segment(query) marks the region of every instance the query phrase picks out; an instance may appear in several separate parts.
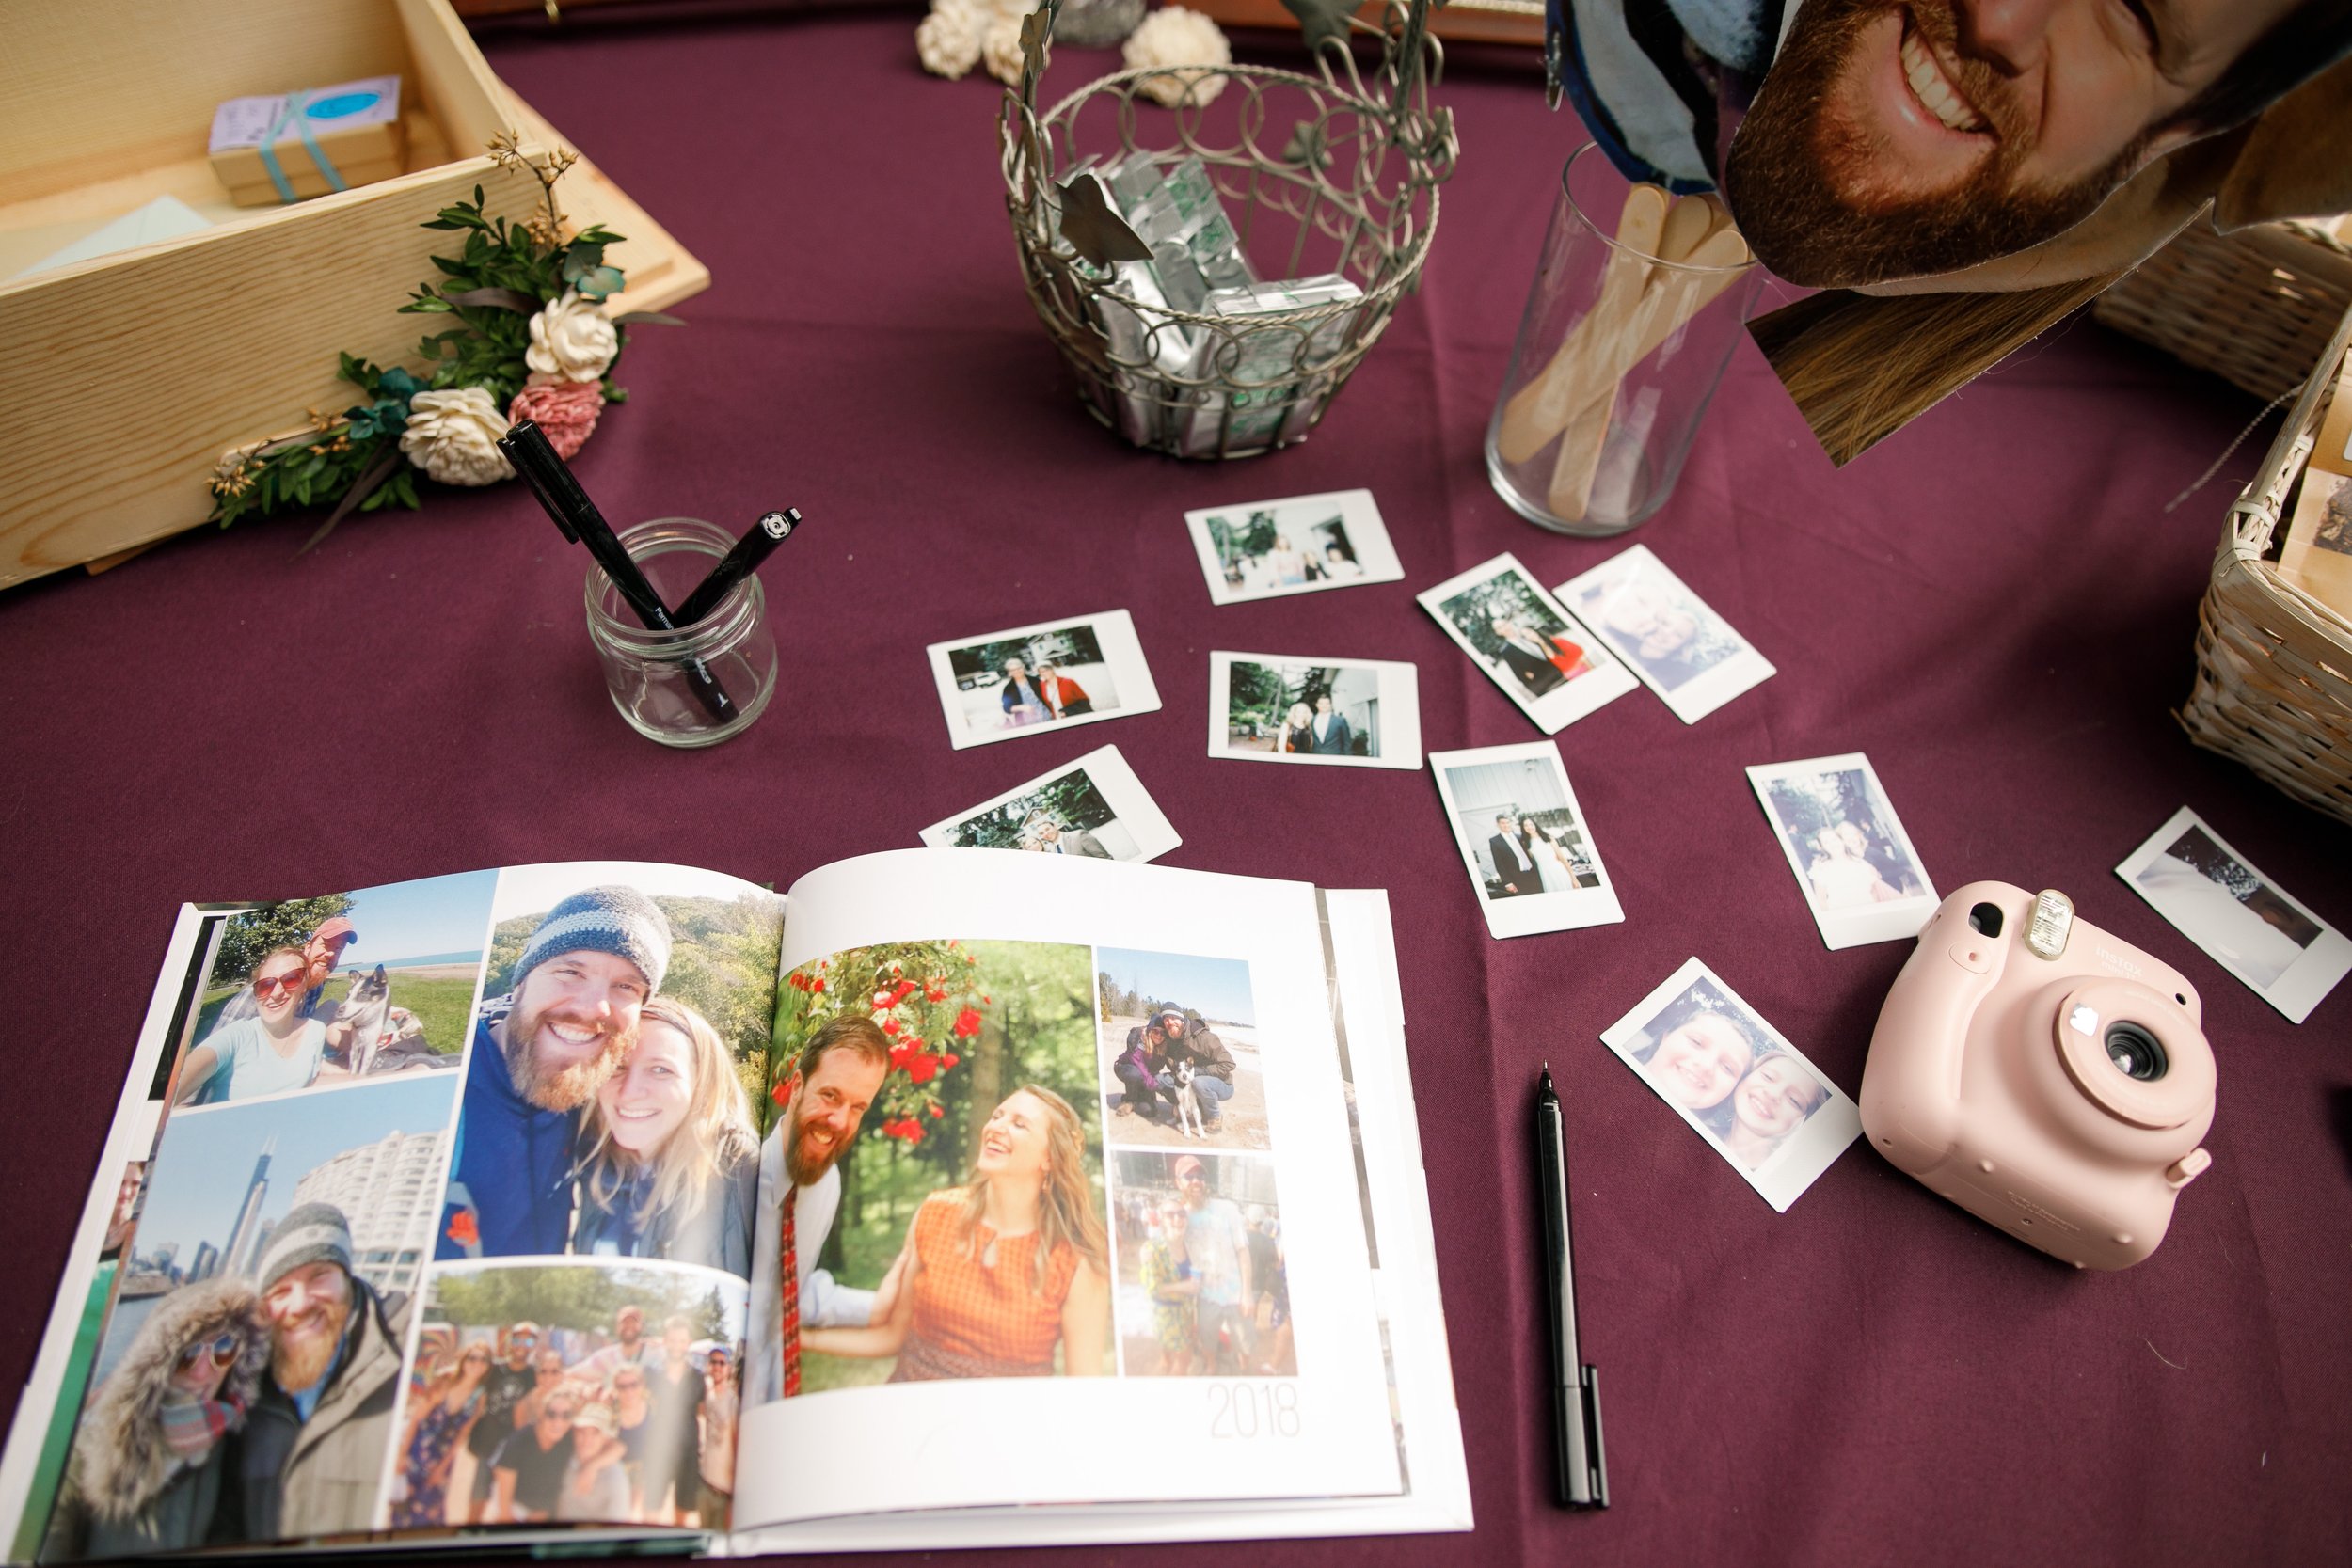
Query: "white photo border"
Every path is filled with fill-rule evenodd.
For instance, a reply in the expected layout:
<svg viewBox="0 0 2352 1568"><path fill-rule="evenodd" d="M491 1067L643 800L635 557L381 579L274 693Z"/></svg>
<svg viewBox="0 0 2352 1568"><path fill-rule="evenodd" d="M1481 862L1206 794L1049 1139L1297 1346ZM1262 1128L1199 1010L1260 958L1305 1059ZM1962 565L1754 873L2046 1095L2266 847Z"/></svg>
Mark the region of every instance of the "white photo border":
<svg viewBox="0 0 2352 1568"><path fill-rule="evenodd" d="M1243 603L1404 579L1403 567L1370 489L1360 488L1196 509L1184 515L1214 605ZM1209 527L1211 520L1256 511L1312 505L1319 503L1336 504L1362 575L1345 581L1324 580L1253 592L1236 591L1228 584Z"/></svg>
<svg viewBox="0 0 2352 1568"><path fill-rule="evenodd" d="M1600 1039L1655 1094L1659 1089L1645 1065L1634 1058L1648 1023L1694 984L1704 980L1769 1037L1773 1045L1797 1058L1828 1091L1830 1099L1755 1172L1742 1169L1692 1112L1660 1094L1659 1098L1778 1212L1785 1212L1862 1132L1858 1106L1825 1072L1704 962L1693 956L1600 1035Z"/></svg>
<svg viewBox="0 0 2352 1568"><path fill-rule="evenodd" d="M1510 552L1506 551L1418 594L1415 598L1478 669L1488 676L1546 735L1553 735L1635 689L1638 680L1613 648L1599 640ZM1444 601L1508 573L1517 573L1533 595L1581 637L1593 668L1540 698L1532 698L1504 681L1501 673L1489 668L1473 644L1440 608Z"/></svg>
<svg viewBox="0 0 2352 1568"><path fill-rule="evenodd" d="M1614 583L1644 570L1656 576L1702 610L1738 641L1739 651L1669 690L1598 620L1587 622L1596 634L1686 725L1696 722L1778 673L1775 667L1756 649L1752 641L1661 562L1646 546L1637 544L1550 591L1563 606L1577 598L1585 586L1605 578Z"/></svg>
<svg viewBox="0 0 2352 1568"><path fill-rule="evenodd" d="M1499 939L1622 923L1626 917L1588 816L1579 801L1555 744L1540 741L1505 746L1430 752L1428 760L1450 830L1491 936ZM1593 867L1601 881L1598 887L1495 899L1486 896L1473 845L1461 828L1459 805L1447 773L1456 768L1529 761L1546 761L1552 770L1569 811L1585 839Z"/></svg>
<svg viewBox="0 0 2352 1568"><path fill-rule="evenodd" d="M2184 806L2115 868L2117 875L2169 925L2224 970L2294 1023L2301 1024L2352 968L2352 941L2302 903L2218 834L2190 808ZM2204 947L2138 880L2138 875L2191 828L2201 831L2216 847L2258 878L2280 900L2319 927L2319 934L2304 948L2303 955L2267 986L2261 985L2232 959Z"/></svg>
<svg viewBox="0 0 2352 1568"><path fill-rule="evenodd" d="M1032 793L1073 772L1083 772L1112 809L1114 820L1126 827L1142 851L1133 863L1149 862L1181 846L1183 840L1115 744L1101 747L921 830L917 835L926 847L955 848L954 831L969 819Z"/></svg>
<svg viewBox="0 0 2352 1568"><path fill-rule="evenodd" d="M1037 735L1061 733L1077 726L1156 711L1162 705L1127 610L1117 610L1058 617L1021 626L977 633L928 644L926 651L954 751ZM953 649L1067 629L1084 626L1094 633L1118 694L1118 705L1038 725L991 731L975 731L965 723L950 655Z"/></svg>
<svg viewBox="0 0 2352 1568"><path fill-rule="evenodd" d="M1416 665L1410 662L1332 657L1214 651L1210 653L1208 754L1212 757L1283 764L1420 770L1422 760ZM1369 670L1377 674L1384 753L1376 756L1295 754L1232 750L1228 731L1232 668L1237 662L1279 667L1299 665Z"/></svg>
<svg viewBox="0 0 2352 1568"><path fill-rule="evenodd" d="M1744 769L1784 858L1796 879L1800 894L1816 923L1825 947L1830 950L1915 938L1940 905L1941 898L1882 781L1865 753L1853 752L1782 763L1751 766ZM1827 910L1815 898L1805 868L1800 864L1788 830L1767 786L1784 778L1851 772L1863 773L1875 815L1919 878L1924 890L1920 895L1852 910Z"/></svg>

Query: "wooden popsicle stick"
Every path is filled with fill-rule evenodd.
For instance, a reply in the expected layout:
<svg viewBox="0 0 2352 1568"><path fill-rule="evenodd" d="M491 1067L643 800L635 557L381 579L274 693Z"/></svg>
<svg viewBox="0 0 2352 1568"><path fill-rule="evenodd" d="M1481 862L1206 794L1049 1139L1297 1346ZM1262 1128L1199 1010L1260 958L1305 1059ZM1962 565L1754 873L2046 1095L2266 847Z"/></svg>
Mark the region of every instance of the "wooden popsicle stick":
<svg viewBox="0 0 2352 1568"><path fill-rule="evenodd" d="M1691 256L1686 266L1725 270L1704 276L1657 267L1638 309L1626 313L1629 329L1591 346L1601 351L1585 353L1563 376L1559 396L1566 413L1561 425L1614 385L1698 312L1745 273L1729 270L1745 262L1748 254L1744 240L1732 229L1712 233Z"/></svg>
<svg viewBox="0 0 2352 1568"><path fill-rule="evenodd" d="M1555 517L1569 524L1582 520L1590 507L1591 496L1617 399L1617 385L1613 383L1607 391L1571 420L1562 435L1548 491L1547 506Z"/></svg>
<svg viewBox="0 0 2352 1568"><path fill-rule="evenodd" d="M1656 255L1667 212L1668 195L1657 185L1636 184L1627 193L1616 231L1619 248L1613 247L1605 264L1601 289L1591 311L1567 334L1541 372L1507 401L1498 436L1498 452L1506 463L1522 463L1535 456L1562 428L1577 405L1566 401L1572 367L1583 357L1589 324L1611 322L1628 311L1641 299L1650 270L1645 258Z"/></svg>
<svg viewBox="0 0 2352 1568"><path fill-rule="evenodd" d="M1658 255L1662 261L1681 262L1720 226L1717 213L1703 198L1694 196L1678 198L1670 210L1662 229Z"/></svg>

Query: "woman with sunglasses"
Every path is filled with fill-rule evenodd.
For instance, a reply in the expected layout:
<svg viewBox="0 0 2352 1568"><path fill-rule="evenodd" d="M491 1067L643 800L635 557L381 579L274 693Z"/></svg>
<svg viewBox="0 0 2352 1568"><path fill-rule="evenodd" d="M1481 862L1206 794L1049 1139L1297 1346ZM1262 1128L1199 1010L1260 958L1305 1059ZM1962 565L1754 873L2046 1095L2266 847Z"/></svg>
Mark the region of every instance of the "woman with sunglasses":
<svg viewBox="0 0 2352 1568"><path fill-rule="evenodd" d="M206 1101L244 1099L307 1087L318 1078L327 1025L304 1012L301 1003L308 986L309 961L300 948L279 947L263 956L250 984L257 1015L216 1027L187 1057L174 1101L185 1105L201 1095Z"/></svg>
<svg viewBox="0 0 2352 1568"><path fill-rule="evenodd" d="M586 1107L581 1125L572 1252L582 1255L665 1259L749 1275L759 1151L739 1078L723 1040L697 1009L672 998L657 996L641 1008L637 1043Z"/></svg>
<svg viewBox="0 0 2352 1568"><path fill-rule="evenodd" d="M444 1363L425 1385L411 1396L416 1408L400 1448L404 1495L393 1504L391 1523L395 1528L437 1528L449 1525L447 1488L455 1455L485 1409L483 1384L491 1370L492 1354L486 1341L467 1345L453 1363Z"/></svg>
<svg viewBox="0 0 2352 1568"><path fill-rule="evenodd" d="M184 1287L158 1300L97 1392L81 1422L40 1560L146 1556L201 1545L224 1500L233 1508L237 1479L224 1474L223 1440L241 1427L269 1359L270 1340L249 1283L225 1277Z"/></svg>

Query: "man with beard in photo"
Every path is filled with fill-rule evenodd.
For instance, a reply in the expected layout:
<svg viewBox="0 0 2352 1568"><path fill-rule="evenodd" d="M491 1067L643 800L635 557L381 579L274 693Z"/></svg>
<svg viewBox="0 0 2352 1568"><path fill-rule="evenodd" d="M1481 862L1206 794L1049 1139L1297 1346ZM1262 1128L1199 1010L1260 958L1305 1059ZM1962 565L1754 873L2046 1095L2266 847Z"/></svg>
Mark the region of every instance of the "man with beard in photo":
<svg viewBox="0 0 2352 1568"><path fill-rule="evenodd" d="M890 1039L868 1016L854 1012L831 1019L809 1037L786 1083L784 1110L761 1148L756 1211L763 1220L755 1248L753 1279L778 1281L774 1293L755 1291L757 1320L752 1327L744 1399L756 1404L797 1394L800 1387L800 1327L864 1327L871 1321L877 1293L840 1286L816 1263L838 1212L842 1186L836 1161L852 1146L862 1119L890 1069Z"/></svg>
<svg viewBox="0 0 2352 1568"><path fill-rule="evenodd" d="M231 1456L238 1485L211 1532L215 1544L239 1544L363 1530L370 1527L382 1478L409 1314L408 1298L389 1304L352 1271L351 1235L344 1213L333 1205L310 1201L294 1207L272 1233L257 1272L261 1312L270 1337L270 1360Z"/></svg>
<svg viewBox="0 0 2352 1568"><path fill-rule="evenodd" d="M631 888L609 885L568 895L545 915L516 961L510 995L485 1005L477 1021L464 1091L457 1155L445 1200L436 1255L439 1259L562 1254L569 1240L573 1204L573 1165L579 1110L591 1101L635 1042L641 1007L659 990L671 957L672 934L666 918L650 898Z"/></svg>
<svg viewBox="0 0 2352 1568"><path fill-rule="evenodd" d="M2183 162L2170 154L2251 120L2352 49L2352 0L1805 0L1787 18L1780 0L1571 0L1562 65L1578 106L1622 171L1692 191L1715 182L1719 127L1731 119L1746 81L1761 78L1722 161L1720 184L1757 258L1782 278L1813 287L1858 287L1932 277L1931 287L2009 289L2074 280L2131 264L2161 243L2230 177L2223 203L2231 224L2305 210L2282 190L2252 191L2269 170L2233 166L2253 138L2243 134ZM2110 202L2100 222L2010 268L1941 278L2050 244ZM2263 146L2251 161L2320 163L2324 148Z"/></svg>

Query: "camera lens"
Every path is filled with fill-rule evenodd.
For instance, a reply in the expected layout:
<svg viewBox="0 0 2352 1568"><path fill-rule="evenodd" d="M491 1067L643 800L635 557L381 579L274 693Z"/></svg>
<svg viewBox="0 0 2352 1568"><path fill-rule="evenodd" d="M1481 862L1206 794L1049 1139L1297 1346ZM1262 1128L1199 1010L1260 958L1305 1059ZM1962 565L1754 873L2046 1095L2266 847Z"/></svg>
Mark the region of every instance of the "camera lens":
<svg viewBox="0 0 2352 1568"><path fill-rule="evenodd" d="M2105 1036L2105 1044L2109 1058L2118 1070L2136 1080L2152 1081L2164 1077L2169 1066L2166 1052L2150 1031L2138 1024L2127 1022L2118 1022L2109 1025Z"/></svg>

